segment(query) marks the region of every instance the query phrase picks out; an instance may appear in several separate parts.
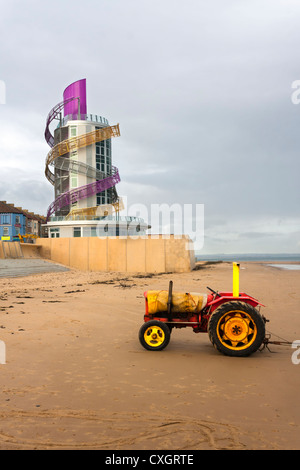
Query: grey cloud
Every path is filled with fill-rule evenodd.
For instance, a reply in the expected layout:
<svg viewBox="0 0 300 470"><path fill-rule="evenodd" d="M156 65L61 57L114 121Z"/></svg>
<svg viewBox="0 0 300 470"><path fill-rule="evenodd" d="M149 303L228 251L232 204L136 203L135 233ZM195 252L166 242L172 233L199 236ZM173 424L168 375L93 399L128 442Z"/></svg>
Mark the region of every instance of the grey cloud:
<svg viewBox="0 0 300 470"><path fill-rule="evenodd" d="M238 236L239 238L244 239L256 239L263 238L278 237L282 236L282 233L276 232L245 232L243 233L239 233Z"/></svg>
<svg viewBox="0 0 300 470"><path fill-rule="evenodd" d="M291 103L291 83L300 77L294 50L300 39L298 23L300 5L295 2L272 0L246 2L214 0L210 1L188 0L183 3L176 0L145 0L85 1L45 2L13 0L2 4L0 53L1 57L0 79L5 81L7 93L6 106L0 105L0 134L3 122L17 123L35 141L41 144L32 154L29 146L23 147L20 139L17 152L22 173L16 181L14 170L8 173L3 169L10 154L2 147L0 157L0 200L7 194L21 205L23 199L28 209L45 213L53 197L53 189L44 178L43 167L48 147L42 144L45 121L50 108L62 100L63 89L74 80L87 77L89 111L107 117L111 123L120 123L121 137L113 142L113 161L119 168L122 181L118 192L125 190L129 200L149 206L153 203L204 203L207 231L207 249L221 250L223 242L228 249L266 250L267 237L257 230L257 220L270 220L270 231L278 231L274 219L281 219L284 227L290 217L299 218L299 141L300 107ZM284 239L273 236L272 249L280 251L288 244L293 252L298 244L294 234ZM224 231L229 232L233 226L241 245L224 238ZM34 176L28 171L31 163L35 169ZM215 220L224 220L224 225L216 225ZM208 242L210 235L215 241Z"/></svg>

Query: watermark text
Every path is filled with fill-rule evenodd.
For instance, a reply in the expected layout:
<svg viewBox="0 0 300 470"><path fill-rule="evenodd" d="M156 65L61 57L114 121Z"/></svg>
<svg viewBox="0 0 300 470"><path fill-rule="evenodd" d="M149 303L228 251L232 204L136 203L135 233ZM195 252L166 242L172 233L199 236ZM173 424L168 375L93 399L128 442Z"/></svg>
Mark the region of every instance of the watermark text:
<svg viewBox="0 0 300 470"><path fill-rule="evenodd" d="M293 104L297 105L300 104L300 80L296 80L292 82L291 88L295 90L292 94L291 96L291 100Z"/></svg>
<svg viewBox="0 0 300 470"><path fill-rule="evenodd" d="M294 342L293 340L292 347L294 349L296 349L297 350L293 352L292 357L292 363L295 365L299 365L300 363L300 340L295 340Z"/></svg>
<svg viewBox="0 0 300 470"><path fill-rule="evenodd" d="M4 342L2 341L0 341L0 364L6 364L6 346Z"/></svg>
<svg viewBox="0 0 300 470"><path fill-rule="evenodd" d="M148 237L155 239L161 237L167 239L172 237L176 239L186 238L186 250L192 250L195 244L198 250L204 247L204 204L185 204L175 203L171 204L163 203L160 204L151 204L147 206L143 204L133 204L126 208L126 216L121 215L110 219L110 223L106 225L103 220L97 225L97 236L100 237L106 235L112 237L116 236L125 238Z"/></svg>
<svg viewBox="0 0 300 470"><path fill-rule="evenodd" d="M2 104L6 104L6 86L4 81L2 80L0 80L0 105Z"/></svg>

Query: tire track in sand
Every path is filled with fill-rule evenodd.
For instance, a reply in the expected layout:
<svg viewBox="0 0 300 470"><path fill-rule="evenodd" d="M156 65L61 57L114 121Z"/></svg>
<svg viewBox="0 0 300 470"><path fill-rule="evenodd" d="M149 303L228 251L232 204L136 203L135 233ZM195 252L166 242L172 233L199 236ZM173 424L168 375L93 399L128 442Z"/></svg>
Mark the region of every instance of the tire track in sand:
<svg viewBox="0 0 300 470"><path fill-rule="evenodd" d="M123 412L115 413L102 412L97 413L84 410L79 411L57 410L49 410L45 411L9 411L0 413L0 449L80 449L129 450L133 449L146 450L156 449L175 450L246 449L244 440L245 434L237 426L206 420L201 420L179 416L163 416L159 413ZM266 443L261 442L262 447L270 446Z"/></svg>

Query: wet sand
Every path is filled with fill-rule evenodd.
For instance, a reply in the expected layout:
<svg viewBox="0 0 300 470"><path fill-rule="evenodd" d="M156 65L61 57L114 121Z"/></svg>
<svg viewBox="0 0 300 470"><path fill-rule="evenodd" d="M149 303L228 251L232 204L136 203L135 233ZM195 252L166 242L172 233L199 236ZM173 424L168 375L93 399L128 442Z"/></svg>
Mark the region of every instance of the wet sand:
<svg viewBox="0 0 300 470"><path fill-rule="evenodd" d="M0 278L0 339L6 343L6 365L0 365L0 449L94 449L117 450L145 449L149 450L244 449L300 449L300 410L299 406L300 366L292 363L293 349L289 346L273 346L246 358L225 357L214 349L206 334L194 334L189 328L173 331L169 346L161 352L150 352L142 348L138 340L138 331L143 322L144 306L143 291L150 289L167 289L169 280L173 279L175 291L206 292L206 286L225 291L232 289L232 268L230 263L206 264L191 273L148 276L119 273L84 273L75 271L31 275L25 278ZM269 319L267 330L289 341L300 340L300 271L288 271L253 262L241 263L240 288L266 305L262 312Z"/></svg>

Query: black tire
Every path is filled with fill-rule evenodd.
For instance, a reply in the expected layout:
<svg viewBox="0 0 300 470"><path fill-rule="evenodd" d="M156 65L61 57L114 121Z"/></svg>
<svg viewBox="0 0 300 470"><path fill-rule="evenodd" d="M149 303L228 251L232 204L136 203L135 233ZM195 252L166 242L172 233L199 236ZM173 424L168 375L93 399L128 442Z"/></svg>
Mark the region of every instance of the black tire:
<svg viewBox="0 0 300 470"><path fill-rule="evenodd" d="M145 349L153 351L158 351L163 349L169 344L170 338L170 330L167 324L163 322L156 320L151 320L144 323L140 329L139 334L139 340L141 344Z"/></svg>
<svg viewBox="0 0 300 470"><path fill-rule="evenodd" d="M208 331L209 339L217 350L225 355L239 357L245 357L257 351L262 344L265 337L265 322L259 311L249 304L237 301L229 302L223 304L214 311L209 320L208 327Z"/></svg>

